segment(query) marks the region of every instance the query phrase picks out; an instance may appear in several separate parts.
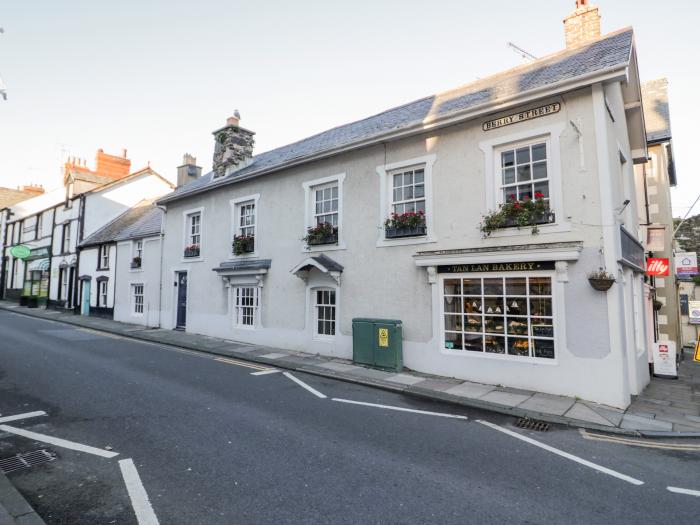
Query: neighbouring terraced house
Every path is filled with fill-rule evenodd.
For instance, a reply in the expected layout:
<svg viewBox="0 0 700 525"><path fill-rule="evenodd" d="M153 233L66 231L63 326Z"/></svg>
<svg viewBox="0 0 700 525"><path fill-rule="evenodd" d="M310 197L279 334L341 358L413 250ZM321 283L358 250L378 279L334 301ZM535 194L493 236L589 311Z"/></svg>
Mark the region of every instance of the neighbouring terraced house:
<svg viewBox="0 0 700 525"><path fill-rule="evenodd" d="M599 9L582 0L565 22L566 48L532 63L347 124L268 152L253 155L254 133L241 126L238 114L214 133L215 147L213 171L193 181L157 202L165 207L160 326L259 344L347 358L352 356L352 318L365 317L397 319L403 323L405 365L420 372L579 397L623 408L649 381L643 283L645 250L640 242L632 165L646 161L647 147L635 42L631 27L601 36ZM595 290L589 282L590 272L605 272L596 285L610 290Z"/></svg>

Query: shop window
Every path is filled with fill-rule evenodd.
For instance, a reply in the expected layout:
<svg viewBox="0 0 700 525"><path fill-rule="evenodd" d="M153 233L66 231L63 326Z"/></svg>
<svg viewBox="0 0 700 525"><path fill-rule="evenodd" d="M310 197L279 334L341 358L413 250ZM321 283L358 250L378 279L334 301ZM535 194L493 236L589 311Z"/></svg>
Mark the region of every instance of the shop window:
<svg viewBox="0 0 700 525"><path fill-rule="evenodd" d="M491 277L468 276L444 278L443 283L443 321L444 345L446 349L506 356L551 359L555 358L554 323L551 276L533 276Z"/></svg>
<svg viewBox="0 0 700 525"><path fill-rule="evenodd" d="M257 322L259 304L259 287L253 286L240 286L234 288L234 323L237 328L254 328Z"/></svg>

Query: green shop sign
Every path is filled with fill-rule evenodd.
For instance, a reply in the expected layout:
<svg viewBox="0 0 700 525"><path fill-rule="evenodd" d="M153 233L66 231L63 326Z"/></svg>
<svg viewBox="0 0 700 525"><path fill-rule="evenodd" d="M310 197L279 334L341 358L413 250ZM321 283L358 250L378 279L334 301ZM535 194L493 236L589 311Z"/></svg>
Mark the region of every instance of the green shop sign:
<svg viewBox="0 0 700 525"><path fill-rule="evenodd" d="M29 247L23 245L19 245L11 248L10 253L14 258L21 259L25 259L30 256L31 251Z"/></svg>

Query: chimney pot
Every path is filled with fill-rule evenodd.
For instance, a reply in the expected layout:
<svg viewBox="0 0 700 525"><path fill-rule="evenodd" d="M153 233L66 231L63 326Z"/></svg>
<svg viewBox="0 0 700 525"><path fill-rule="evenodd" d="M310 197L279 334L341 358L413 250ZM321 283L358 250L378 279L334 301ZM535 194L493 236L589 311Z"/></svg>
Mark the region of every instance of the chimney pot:
<svg viewBox="0 0 700 525"><path fill-rule="evenodd" d="M196 158L188 153L183 155L183 164L177 168L177 187L183 186L197 179L201 176L202 168L196 165Z"/></svg>

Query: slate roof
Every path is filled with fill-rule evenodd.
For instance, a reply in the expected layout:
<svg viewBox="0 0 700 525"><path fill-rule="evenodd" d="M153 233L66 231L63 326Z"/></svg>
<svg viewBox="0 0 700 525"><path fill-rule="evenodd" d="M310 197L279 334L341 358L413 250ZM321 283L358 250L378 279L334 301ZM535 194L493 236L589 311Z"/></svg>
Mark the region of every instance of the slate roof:
<svg viewBox="0 0 700 525"><path fill-rule="evenodd" d="M84 247L97 245L110 242L147 237L160 234L163 212L150 201L144 201L131 208L121 215L95 232L83 241L80 245Z"/></svg>
<svg viewBox="0 0 700 525"><path fill-rule="evenodd" d="M0 209L11 206L17 203L37 196L37 193L27 193L20 190L12 189L10 188L0 187Z"/></svg>
<svg viewBox="0 0 700 525"><path fill-rule="evenodd" d="M344 268L343 266L324 254L319 255L311 257L318 263L329 271L338 272L342 272Z"/></svg>
<svg viewBox="0 0 700 525"><path fill-rule="evenodd" d="M671 137L671 128L668 95L668 80L664 78L649 81L642 83L642 101L647 134L647 142L651 143L669 140Z"/></svg>
<svg viewBox="0 0 700 525"><path fill-rule="evenodd" d="M546 88L563 81L568 81L619 67L628 67L633 47L633 30L628 28L604 36L590 44L573 49L565 50L522 66L477 81L447 92L423 98L358 121L336 127L294 143L254 156L251 164L229 176L214 179L211 172L180 188L158 201L164 203L179 199L195 192L204 191L235 182L241 179L268 173L296 161L355 144L366 143L379 139L389 133L412 128L430 119L443 118L486 104L495 104L505 99L526 94L534 90Z"/></svg>

